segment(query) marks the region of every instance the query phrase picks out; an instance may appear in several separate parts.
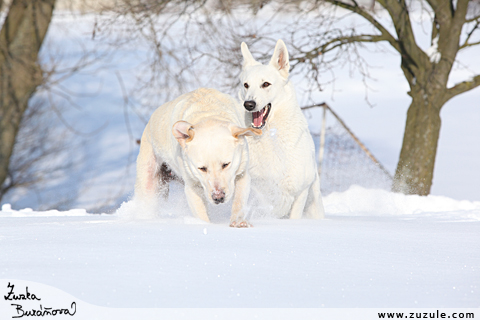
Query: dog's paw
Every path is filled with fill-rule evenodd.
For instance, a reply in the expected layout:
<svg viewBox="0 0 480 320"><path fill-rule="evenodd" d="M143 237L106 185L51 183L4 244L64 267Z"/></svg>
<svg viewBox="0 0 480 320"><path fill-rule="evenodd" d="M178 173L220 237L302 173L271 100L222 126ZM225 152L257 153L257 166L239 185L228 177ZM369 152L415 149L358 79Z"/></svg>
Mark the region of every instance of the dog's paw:
<svg viewBox="0 0 480 320"><path fill-rule="evenodd" d="M230 223L230 227L243 228L249 228L254 226L246 220L240 220L238 221L233 221Z"/></svg>

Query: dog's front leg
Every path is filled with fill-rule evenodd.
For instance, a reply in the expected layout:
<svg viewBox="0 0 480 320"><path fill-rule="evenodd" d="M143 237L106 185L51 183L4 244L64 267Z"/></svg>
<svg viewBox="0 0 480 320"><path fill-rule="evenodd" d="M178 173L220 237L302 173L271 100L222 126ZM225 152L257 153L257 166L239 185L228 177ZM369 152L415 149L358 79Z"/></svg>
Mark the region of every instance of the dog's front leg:
<svg viewBox="0 0 480 320"><path fill-rule="evenodd" d="M243 173L242 175L237 177L235 188L235 192L233 200L232 208L232 212L230 220L230 227L254 227L246 220L244 211L246 206L250 191L250 187L251 179L249 173Z"/></svg>
<svg viewBox="0 0 480 320"><path fill-rule="evenodd" d="M144 133L142 137L142 141L137 159L136 167L137 171L135 187L135 198L143 202L150 201L154 199L158 190L157 167L156 159L153 148L145 133Z"/></svg>
<svg viewBox="0 0 480 320"><path fill-rule="evenodd" d="M210 222L207 212L207 206L205 200L201 194L202 191L199 192L195 187L187 183L185 185L185 192L188 204L191 211L196 218L199 218L207 222Z"/></svg>
<svg viewBox="0 0 480 320"><path fill-rule="evenodd" d="M302 218L302 217L305 207L308 195L309 189L310 188L306 188L296 197L292 205L289 218L292 219L298 219Z"/></svg>
<svg viewBox="0 0 480 320"><path fill-rule="evenodd" d="M305 213L306 217L313 219L324 219L324 209L323 202L321 196L320 186L320 182L317 176L316 179L310 187L309 194L307 202L305 206Z"/></svg>

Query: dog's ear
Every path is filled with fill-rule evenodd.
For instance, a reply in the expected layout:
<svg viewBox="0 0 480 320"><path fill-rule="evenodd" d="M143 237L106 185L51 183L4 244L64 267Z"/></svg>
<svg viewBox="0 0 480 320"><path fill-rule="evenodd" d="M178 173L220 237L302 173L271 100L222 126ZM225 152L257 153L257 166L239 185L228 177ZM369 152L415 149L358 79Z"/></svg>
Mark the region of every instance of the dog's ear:
<svg viewBox="0 0 480 320"><path fill-rule="evenodd" d="M178 121L173 125L172 130L172 132L174 136L182 147L184 148L186 143L187 143L193 140L194 136L194 130L193 125L185 121Z"/></svg>
<svg viewBox="0 0 480 320"><path fill-rule="evenodd" d="M272 57L270 63L274 68L278 70L281 76L286 79L288 78L290 66L289 63L289 56L285 43L280 39L279 39L276 44L274 52Z"/></svg>
<svg viewBox="0 0 480 320"><path fill-rule="evenodd" d="M231 131L233 137L237 139L242 136L247 136L262 135L262 131L261 129L249 128L242 128L235 125L231 125L230 127L230 131Z"/></svg>
<svg viewBox="0 0 480 320"><path fill-rule="evenodd" d="M244 42L242 42L241 46L241 50L243 57L243 68L247 67L248 66L259 64L253 57L248 48L247 44Z"/></svg>

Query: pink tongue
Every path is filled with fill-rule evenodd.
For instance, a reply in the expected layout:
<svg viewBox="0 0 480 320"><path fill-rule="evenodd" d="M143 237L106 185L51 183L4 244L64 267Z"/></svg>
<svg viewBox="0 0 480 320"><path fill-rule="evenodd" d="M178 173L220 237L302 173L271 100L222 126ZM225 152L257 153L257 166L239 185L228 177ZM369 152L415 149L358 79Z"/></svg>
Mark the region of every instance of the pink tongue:
<svg viewBox="0 0 480 320"><path fill-rule="evenodd" d="M253 123L255 127L260 127L262 125L263 121L263 110L257 112L253 112Z"/></svg>

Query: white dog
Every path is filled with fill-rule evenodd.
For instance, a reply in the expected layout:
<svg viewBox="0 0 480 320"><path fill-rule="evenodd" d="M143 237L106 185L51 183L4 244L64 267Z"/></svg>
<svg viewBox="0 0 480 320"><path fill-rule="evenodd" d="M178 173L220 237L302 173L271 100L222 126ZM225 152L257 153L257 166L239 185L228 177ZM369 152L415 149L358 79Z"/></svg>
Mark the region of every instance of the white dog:
<svg viewBox="0 0 480 320"><path fill-rule="evenodd" d="M238 102L231 97L213 89L202 88L184 95L159 107L153 114L146 127L142 136L140 150L137 160L137 174L134 200L143 203L155 203L155 198L168 195L168 181L162 176L169 169L185 183L185 191L189 207L195 216L208 222L207 203L217 204L227 202L233 198L231 221L231 226L246 227L251 226L245 219L244 207L248 199L250 188L250 177L247 170L248 162L248 148L244 136L262 134L261 130L250 128L241 128L242 116L238 111Z"/></svg>
<svg viewBox="0 0 480 320"><path fill-rule="evenodd" d="M274 53L268 65L263 65L255 60L244 42L240 45L244 60L242 72L240 76L242 85L239 95L246 110L245 119L247 126L265 131L262 136L249 139L251 165L249 171L252 178L252 187L269 200L274 215L294 219L301 218L304 213L306 217L318 219L324 217L324 211L320 191L320 185L315 157L315 150L313 141L309 131L307 122L297 103L294 87L288 79L289 73L289 58L287 48L282 40L278 40Z"/></svg>

